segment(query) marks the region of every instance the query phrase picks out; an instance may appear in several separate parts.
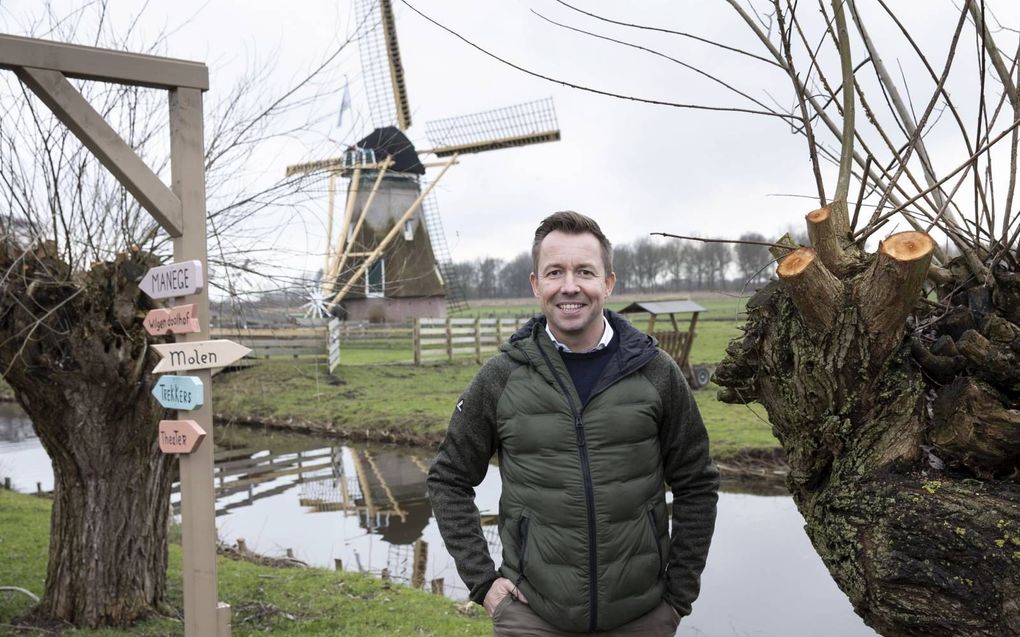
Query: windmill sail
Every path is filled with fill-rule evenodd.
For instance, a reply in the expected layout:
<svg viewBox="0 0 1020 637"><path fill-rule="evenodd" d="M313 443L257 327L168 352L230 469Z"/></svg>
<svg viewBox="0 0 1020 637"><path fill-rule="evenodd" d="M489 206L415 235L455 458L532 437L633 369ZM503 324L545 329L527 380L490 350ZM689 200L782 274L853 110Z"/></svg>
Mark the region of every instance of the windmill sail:
<svg viewBox="0 0 1020 637"><path fill-rule="evenodd" d="M426 124L426 136L435 147L431 150L436 156L441 157L457 154L474 153L560 140L560 134L552 97L483 112L432 121Z"/></svg>
<svg viewBox="0 0 1020 637"><path fill-rule="evenodd" d="M364 85L373 125L378 128L395 126L404 131L411 126L410 109L400 56L392 7L390 0L356 0L356 15L362 35L359 41Z"/></svg>

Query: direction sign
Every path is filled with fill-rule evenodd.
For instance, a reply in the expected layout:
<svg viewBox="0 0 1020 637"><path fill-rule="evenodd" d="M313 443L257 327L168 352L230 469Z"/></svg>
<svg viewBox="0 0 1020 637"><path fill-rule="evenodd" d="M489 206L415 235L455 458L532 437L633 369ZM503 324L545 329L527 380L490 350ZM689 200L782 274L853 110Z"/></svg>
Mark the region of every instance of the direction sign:
<svg viewBox="0 0 1020 637"><path fill-rule="evenodd" d="M204 284L202 262L198 260L190 260L151 268L146 272L138 286L151 298L158 299L185 296L194 294L202 289Z"/></svg>
<svg viewBox="0 0 1020 637"><path fill-rule="evenodd" d="M163 335L169 333L193 333L201 330L197 314L197 306L193 304L151 310L144 319L144 326L148 333L154 335Z"/></svg>
<svg viewBox="0 0 1020 637"><path fill-rule="evenodd" d="M161 452L168 453L190 454L195 450L206 436L206 432L193 420L161 420L159 424L159 444Z"/></svg>
<svg viewBox="0 0 1020 637"><path fill-rule="evenodd" d="M155 344L151 346L162 358L153 369L154 373L225 367L229 365L250 353L251 349L231 341L221 339L219 340L184 342L167 344Z"/></svg>
<svg viewBox="0 0 1020 637"><path fill-rule="evenodd" d="M164 408L180 410L192 410L201 406L204 401L204 386L200 378L192 376L185 376L163 375L153 387L152 393Z"/></svg>

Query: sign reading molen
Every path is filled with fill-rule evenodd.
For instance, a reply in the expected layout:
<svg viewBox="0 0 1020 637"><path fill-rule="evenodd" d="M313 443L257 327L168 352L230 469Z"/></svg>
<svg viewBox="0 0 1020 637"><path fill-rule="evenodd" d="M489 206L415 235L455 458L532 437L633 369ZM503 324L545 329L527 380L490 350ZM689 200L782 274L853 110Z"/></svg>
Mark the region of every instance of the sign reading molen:
<svg viewBox="0 0 1020 637"><path fill-rule="evenodd" d="M153 369L154 373L225 367L235 362L252 351L248 348L229 340L219 339L217 340L183 342L167 344L155 344L151 346L162 358Z"/></svg>
<svg viewBox="0 0 1020 637"><path fill-rule="evenodd" d="M190 260L152 268L145 273L139 286L150 298L160 299L192 295L202 290L204 284L202 262L198 260Z"/></svg>

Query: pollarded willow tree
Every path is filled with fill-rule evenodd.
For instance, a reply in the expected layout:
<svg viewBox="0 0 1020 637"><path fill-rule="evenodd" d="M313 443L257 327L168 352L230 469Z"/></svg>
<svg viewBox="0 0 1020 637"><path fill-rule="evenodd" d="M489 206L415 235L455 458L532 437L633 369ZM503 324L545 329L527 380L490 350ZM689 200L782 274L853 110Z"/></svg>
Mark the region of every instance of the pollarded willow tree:
<svg viewBox="0 0 1020 637"><path fill-rule="evenodd" d="M156 428L164 411L151 395L156 358L141 319L154 305L137 287L144 271L169 256L169 238L131 196L12 73L0 72L0 303L0 370L28 415L54 467L54 502L45 588L33 615L79 626L120 625L165 610L168 515L174 457L160 453ZM212 91L205 122L205 155L210 239L209 262L218 272L213 283L226 287L250 259L257 239L247 227L264 210L275 210L274 229L284 222L301 199L301 186L292 179L264 183L250 177L266 172L258 149L273 138L289 135L313 123L292 115L311 112L336 85L328 83L334 60L349 42L340 43L307 71L267 92L272 67L263 66L228 88ZM132 86L78 82L76 87L157 174L168 172L167 92ZM139 46L141 38L131 30L118 31L101 1L58 16L47 3L38 22L7 29L62 42L79 42L136 52L159 53L166 43L162 35Z"/></svg>
<svg viewBox="0 0 1020 637"><path fill-rule="evenodd" d="M883 635L1020 635L1020 247L1020 204L1017 196L1020 60L1017 25L1002 26L984 2L924 3L925 21L905 22L903 6L881 0L728 2L740 27L728 33L750 35L752 46L697 39L746 60L743 82L730 82L670 57L747 100L742 111L782 119L807 141L819 206L805 217L810 246L800 246L787 236L776 241L777 278L749 300L744 336L732 342L714 376L726 403L762 403L791 464L788 482L813 545L859 615ZM785 75L791 109L735 88L758 76L753 65ZM691 34L611 20L559 2L598 23L692 38ZM911 225L911 230L890 233L890 220ZM935 33L946 13L953 14L947 31ZM825 176L835 173L835 189L826 191ZM867 250L867 239L881 238L876 251ZM634 47L638 30L629 39L612 41ZM897 73L884 56L894 51Z"/></svg>

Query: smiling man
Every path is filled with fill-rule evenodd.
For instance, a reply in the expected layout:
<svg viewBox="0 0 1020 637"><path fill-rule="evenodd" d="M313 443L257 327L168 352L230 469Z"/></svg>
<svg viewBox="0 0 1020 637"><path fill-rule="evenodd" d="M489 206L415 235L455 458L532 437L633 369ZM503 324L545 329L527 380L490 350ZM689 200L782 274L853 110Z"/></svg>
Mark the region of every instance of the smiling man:
<svg viewBox="0 0 1020 637"><path fill-rule="evenodd" d="M543 311L503 344L500 354L486 363L459 400L444 441L428 476L429 495L443 538L474 601L483 605L493 620L494 636L563 636L577 634L671 636L697 596L715 521L719 473L709 457L707 434L693 398L677 365L654 341L604 306L615 284L611 245L594 221L576 212L558 212L543 220L534 235L531 285ZM474 488L480 484L494 455L498 456L502 486L498 520L502 554L498 570L489 552L474 500ZM669 484L673 497L670 525L663 483Z"/></svg>

